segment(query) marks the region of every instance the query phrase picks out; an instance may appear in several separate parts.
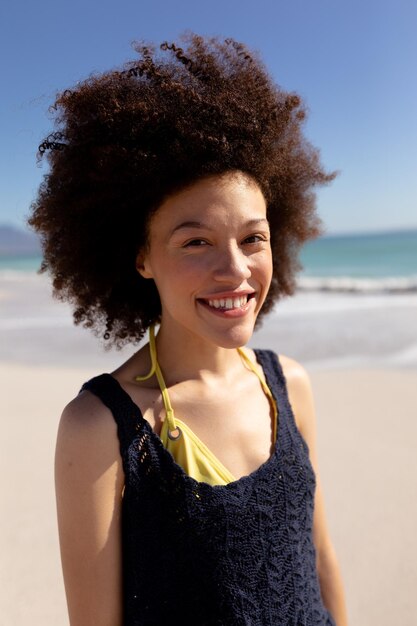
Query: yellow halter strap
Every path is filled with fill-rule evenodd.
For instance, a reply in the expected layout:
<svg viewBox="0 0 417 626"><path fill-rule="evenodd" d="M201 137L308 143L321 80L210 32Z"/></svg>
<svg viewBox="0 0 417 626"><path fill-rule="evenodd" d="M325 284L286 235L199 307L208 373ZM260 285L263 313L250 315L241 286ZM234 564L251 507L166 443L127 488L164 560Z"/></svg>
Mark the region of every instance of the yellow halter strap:
<svg viewBox="0 0 417 626"><path fill-rule="evenodd" d="M151 368L148 374L144 376L136 376L135 380L139 382L142 381L147 380L155 374L157 378L161 391L166 412L166 416L168 423L169 431L173 431L178 430L175 421L174 412L170 401L166 385L157 360L156 346L155 339L154 324L152 324L149 329L149 338L151 362Z"/></svg>
<svg viewBox="0 0 417 626"><path fill-rule="evenodd" d="M172 407L168 393L167 387L157 360L156 344L155 339L155 328L153 323L149 328L149 339L151 363L151 368L147 375L141 376L136 376L135 380L139 382L147 380L155 374L157 378L161 391L166 414L166 418L168 423L168 436L173 440L178 439L182 433L181 429L176 425L175 420L174 411ZM272 403L274 414L274 420L277 416L277 407L269 388L260 375L253 363L241 348L237 348L240 355L243 360L247 365L256 375L260 381L264 391ZM178 435L172 435L172 431L178 431Z"/></svg>

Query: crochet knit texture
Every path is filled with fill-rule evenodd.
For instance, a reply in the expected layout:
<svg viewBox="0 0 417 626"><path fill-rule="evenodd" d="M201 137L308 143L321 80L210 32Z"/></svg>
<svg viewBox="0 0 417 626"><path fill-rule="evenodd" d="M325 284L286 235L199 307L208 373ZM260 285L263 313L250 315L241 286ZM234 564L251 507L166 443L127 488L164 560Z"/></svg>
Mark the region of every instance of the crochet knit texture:
<svg viewBox="0 0 417 626"><path fill-rule="evenodd" d="M277 439L272 456L252 473L225 485L209 485L189 477L176 462L128 395L111 375L104 374L89 381L82 386L97 396L112 412L117 425L125 478L122 515L124 626L162 626L173 624L188 626L335 626L334 620L322 602L316 567L316 554L312 536L313 515L316 478L308 456L308 448L297 427L288 397L285 378L278 357L270 350L254 350L279 409Z"/></svg>

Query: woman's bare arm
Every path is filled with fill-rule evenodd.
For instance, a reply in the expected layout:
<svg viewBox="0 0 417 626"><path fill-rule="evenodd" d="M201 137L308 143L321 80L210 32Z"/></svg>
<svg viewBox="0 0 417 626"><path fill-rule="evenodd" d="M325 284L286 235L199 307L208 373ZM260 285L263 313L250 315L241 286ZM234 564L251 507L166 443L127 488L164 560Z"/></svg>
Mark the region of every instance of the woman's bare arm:
<svg viewBox="0 0 417 626"><path fill-rule="evenodd" d="M317 569L323 601L335 620L337 626L347 626L348 620L342 577L336 554L330 536L326 519L323 495L318 467L316 437L316 419L313 395L309 376L303 367L294 360L283 357L286 366L284 370L287 381L290 400L299 430L309 447L310 460L316 475L316 486L313 528L313 536L317 557Z"/></svg>
<svg viewBox="0 0 417 626"><path fill-rule="evenodd" d="M57 440L55 463L55 477L59 536L64 580L71 626L122 626L121 549L121 503L124 478L115 423L110 411L94 396L88 392L83 392L65 408L60 421Z"/></svg>

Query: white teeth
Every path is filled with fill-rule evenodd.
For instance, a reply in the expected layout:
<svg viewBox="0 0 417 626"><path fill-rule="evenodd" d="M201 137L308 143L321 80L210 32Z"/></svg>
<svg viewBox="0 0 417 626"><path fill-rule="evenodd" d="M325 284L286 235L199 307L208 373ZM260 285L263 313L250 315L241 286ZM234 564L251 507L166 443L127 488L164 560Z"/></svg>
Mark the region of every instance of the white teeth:
<svg viewBox="0 0 417 626"><path fill-rule="evenodd" d="M247 303L248 299L247 295L239 296L239 297L223 299L213 299L208 301L209 305L217 309L221 308L231 310L229 309L239 308L243 306Z"/></svg>

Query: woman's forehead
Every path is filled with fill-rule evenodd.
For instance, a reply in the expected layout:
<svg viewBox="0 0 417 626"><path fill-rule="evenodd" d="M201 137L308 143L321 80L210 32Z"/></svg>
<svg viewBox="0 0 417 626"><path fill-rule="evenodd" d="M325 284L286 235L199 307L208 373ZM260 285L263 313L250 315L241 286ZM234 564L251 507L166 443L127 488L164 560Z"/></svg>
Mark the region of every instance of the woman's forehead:
<svg viewBox="0 0 417 626"><path fill-rule="evenodd" d="M202 179L182 190L166 198L154 215L155 222L179 225L183 222L195 226L202 224L211 219L222 219L228 222L234 219L238 220L259 219L266 216L266 203L260 187L252 180L242 175L232 175L228 176L224 175Z"/></svg>

